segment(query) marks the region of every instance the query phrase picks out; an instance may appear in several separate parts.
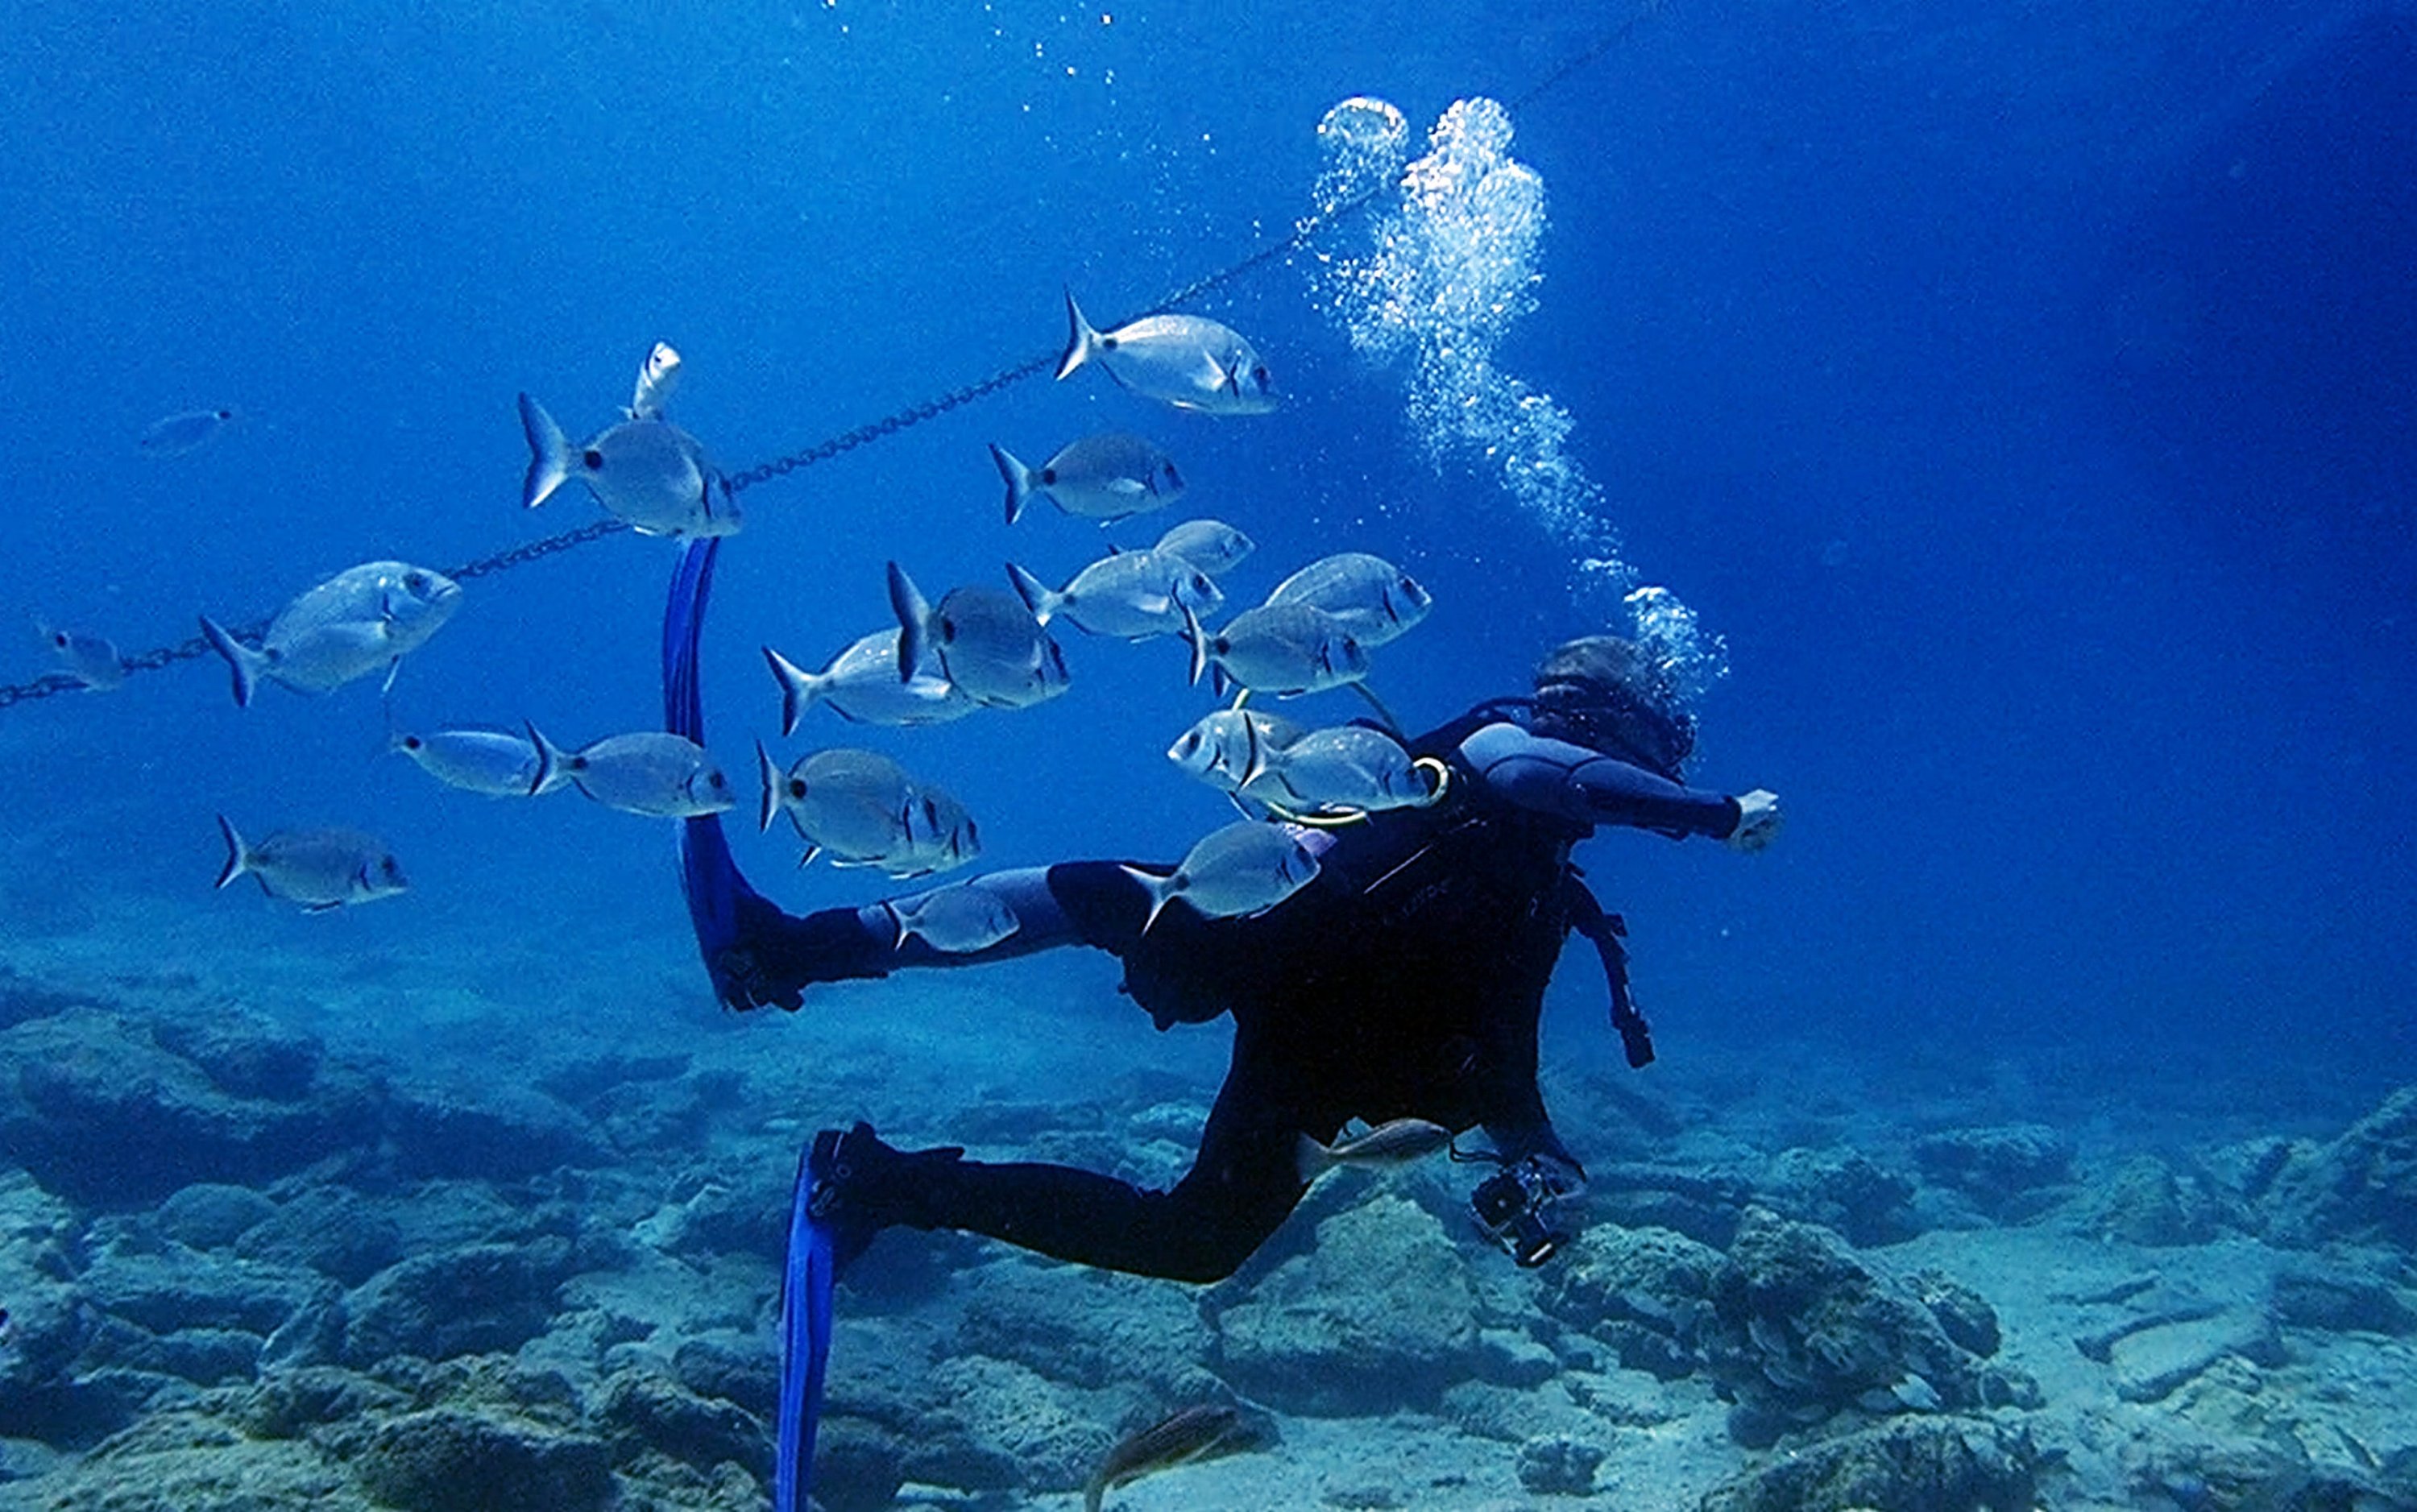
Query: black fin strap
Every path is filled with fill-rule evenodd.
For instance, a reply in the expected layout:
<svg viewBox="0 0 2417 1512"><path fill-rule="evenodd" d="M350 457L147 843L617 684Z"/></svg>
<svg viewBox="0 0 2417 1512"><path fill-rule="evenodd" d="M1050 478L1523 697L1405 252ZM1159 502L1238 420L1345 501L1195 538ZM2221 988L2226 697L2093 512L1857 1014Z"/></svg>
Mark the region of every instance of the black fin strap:
<svg viewBox="0 0 2417 1512"><path fill-rule="evenodd" d="M1621 1041L1627 1063L1633 1068L1641 1068L1655 1061L1649 1023L1636 1007L1630 987L1628 952L1623 943L1627 930L1621 915L1605 913L1589 888L1573 873L1566 877L1573 930L1593 943L1604 969L1609 992L1611 1022Z"/></svg>

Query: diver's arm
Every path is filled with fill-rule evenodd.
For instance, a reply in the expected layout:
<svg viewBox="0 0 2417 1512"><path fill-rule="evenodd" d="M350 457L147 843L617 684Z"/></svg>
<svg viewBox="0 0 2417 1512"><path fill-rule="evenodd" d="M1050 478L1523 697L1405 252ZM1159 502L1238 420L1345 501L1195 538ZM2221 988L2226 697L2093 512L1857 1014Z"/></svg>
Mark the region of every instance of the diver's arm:
<svg viewBox="0 0 2417 1512"><path fill-rule="evenodd" d="M1558 816L1581 825L1616 824L1725 839L1739 828L1744 811L1739 800L1718 793L1690 788L1584 747L1538 735L1508 721L1481 727L1463 741L1459 753L1492 792L1524 808Z"/></svg>

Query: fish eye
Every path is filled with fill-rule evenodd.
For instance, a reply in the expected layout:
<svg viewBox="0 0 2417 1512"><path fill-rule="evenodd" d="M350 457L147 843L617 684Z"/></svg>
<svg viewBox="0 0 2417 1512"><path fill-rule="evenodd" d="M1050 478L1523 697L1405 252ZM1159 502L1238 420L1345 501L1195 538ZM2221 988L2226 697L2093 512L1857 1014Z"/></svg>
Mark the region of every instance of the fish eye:
<svg viewBox="0 0 2417 1512"><path fill-rule="evenodd" d="M1259 386L1268 386L1271 380L1269 371L1266 366L1260 365L1254 368L1253 374L1254 379Z"/></svg>
<svg viewBox="0 0 2417 1512"><path fill-rule="evenodd" d="M958 633L956 625L951 616L943 615L939 618L938 625L941 640L952 642Z"/></svg>
<svg viewBox="0 0 2417 1512"><path fill-rule="evenodd" d="M709 774L707 779L708 786L717 791L727 789L727 779L724 774L716 771Z"/></svg>
<svg viewBox="0 0 2417 1512"><path fill-rule="evenodd" d="M807 786L803 779L793 778L786 780L785 789L788 796L794 799L801 799L806 795Z"/></svg>
<svg viewBox="0 0 2417 1512"><path fill-rule="evenodd" d="M582 457L583 464L591 471L600 469L603 463L603 456L599 448L590 447L584 450Z"/></svg>
<svg viewBox="0 0 2417 1512"><path fill-rule="evenodd" d="M1199 750L1203 739L1196 732L1186 735L1180 743L1178 748L1185 755L1189 755Z"/></svg>
<svg viewBox="0 0 2417 1512"><path fill-rule="evenodd" d="M401 869L397 859L389 855L382 859L379 869L381 874L390 880L400 879Z"/></svg>
<svg viewBox="0 0 2417 1512"><path fill-rule="evenodd" d="M416 751L423 748L424 743L421 737L415 735L405 735L401 738L400 744L404 750Z"/></svg>
<svg viewBox="0 0 2417 1512"><path fill-rule="evenodd" d="M51 643L55 647L63 650L68 648L70 643L70 638L68 634L63 631L53 631L51 635Z"/></svg>
<svg viewBox="0 0 2417 1512"><path fill-rule="evenodd" d="M1057 473L1054 467L1044 467L1039 476L1041 483L1044 486L1053 485L1057 481Z"/></svg>
<svg viewBox="0 0 2417 1512"><path fill-rule="evenodd" d="M426 590L430 585L429 574L416 570L406 575L403 582L406 588L416 593Z"/></svg>
<svg viewBox="0 0 2417 1512"><path fill-rule="evenodd" d="M214 417L220 421L229 421L235 418L235 412L231 409L222 408L213 412Z"/></svg>

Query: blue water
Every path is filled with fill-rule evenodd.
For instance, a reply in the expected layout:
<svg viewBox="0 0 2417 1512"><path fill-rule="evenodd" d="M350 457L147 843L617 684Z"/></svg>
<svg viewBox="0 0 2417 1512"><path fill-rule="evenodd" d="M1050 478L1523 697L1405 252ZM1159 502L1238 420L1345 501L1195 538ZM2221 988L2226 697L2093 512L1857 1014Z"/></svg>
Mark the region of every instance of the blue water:
<svg viewBox="0 0 2417 1512"><path fill-rule="evenodd" d="M1701 783L1782 794L1790 828L1765 856L1612 838L1585 857L1630 920L1665 1052L1780 1030L1936 1063L2060 1051L2151 1080L2219 1070L2350 1113L2416 1071L2409 599L2417 394L2417 120L2406 10L2227 4L2101 20L2088 8L1678 3L1516 113L1513 151L1547 186L1540 285L1501 361L1573 417L1570 442L1642 580L1670 586L1725 644L1730 673L1702 695ZM1109 319L1268 244L1309 212L1319 115L1346 94L1384 95L1421 131L1454 98L1518 96L1631 16L1616 6L34 6L0 52L1 603L148 647L190 636L196 612L248 618L352 562L391 554L443 567L594 518L575 491L524 516L514 391L534 392L576 433L609 418L649 341L670 340L688 360L676 415L730 468L774 457L1056 347L1062 286ZM1038 380L747 494L753 523L726 555L706 672L716 748L742 782L777 711L758 644L815 663L884 619L881 562L898 556L927 587L996 576L1009 556L1053 579L1165 522L1104 532L1045 508L1007 530L984 441L1039 455L1089 428L1147 428L1193 481L1181 511L1231 519L1262 542L1237 596L1330 549L1380 551L1436 591L1436 615L1380 658L1376 687L1413 722L1516 687L1534 654L1593 623L1569 592L1569 552L1465 451L1434 467L1403 420L1401 374L1371 368L1315 306L1302 253L1233 282L1201 308L1251 334L1292 400L1273 417L1219 421L1159 412L1098 379ZM160 949L142 900L263 952L408 955L426 988L494 986L479 940L661 944L618 1006L710 1020L661 827L577 803L487 804L388 759L372 688L232 706L216 661L188 661L122 689L0 709L0 856L12 896L80 899L132 970ZM805 731L880 743L951 786L981 817L993 863L1174 852L1225 813L1158 754L1208 701L1183 685L1180 649L1068 640L1076 687L1047 707L922 732ZM625 536L470 585L466 608L400 675L394 706L409 723L534 720L565 742L651 724L666 544ZM250 829L341 821L385 833L418 881L411 898L324 920L212 892L220 810ZM791 871L788 842L745 837L741 857L792 908L874 897L866 872ZM205 452L161 461L132 443L159 415L222 403L247 418ZM46 670L29 646L4 663L11 681Z"/></svg>

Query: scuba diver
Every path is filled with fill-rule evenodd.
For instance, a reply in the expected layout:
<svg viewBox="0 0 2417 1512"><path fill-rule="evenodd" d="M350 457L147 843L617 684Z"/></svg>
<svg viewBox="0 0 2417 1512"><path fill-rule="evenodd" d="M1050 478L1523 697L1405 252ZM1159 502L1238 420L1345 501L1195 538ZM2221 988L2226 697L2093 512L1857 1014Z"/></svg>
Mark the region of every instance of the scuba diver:
<svg viewBox="0 0 2417 1512"><path fill-rule="evenodd" d="M1279 1228L1308 1188L1301 1137L1332 1142L1348 1121L1423 1120L1455 1135L1482 1126L1497 1170L1473 1195L1475 1218L1522 1265L1539 1265L1563 1245L1554 1204L1582 1188L1584 1170L1552 1129L1537 1083L1539 1020L1547 981L1573 930L1597 945L1610 990L1612 1019L1632 1066L1652 1060L1649 1028L1630 999L1620 919L1601 910L1569 860L1573 847L1604 824L1713 839L1750 852L1773 839L1783 816L1771 792L1730 796L1682 783L1695 727L1651 658L1631 642L1600 634L1567 643L1539 663L1531 697L1494 699L1404 743L1445 770L1436 801L1301 834L1320 863L1312 882L1258 915L1209 919L1182 905L1152 915L1150 890L1114 861L1079 861L994 873L969 882L1008 905L1018 926L1004 941L974 952L947 954L903 931L893 903L790 915L754 892L734 866L716 816L685 821L682 848L689 903L717 996L732 1008L798 1007L809 986L925 967L964 968L1064 945L1090 945L1120 959L1125 990L1162 1029L1233 1015L1231 1063L1189 1173L1164 1192L1065 1166L967 1160L960 1148L893 1150L867 1124L818 1133L805 1158L800 1193L843 1266L885 1227L975 1232L1062 1260L1151 1277L1208 1283L1229 1276ZM697 542L675 582L665 645L667 715L673 731L702 739L693 666L714 543Z"/></svg>

